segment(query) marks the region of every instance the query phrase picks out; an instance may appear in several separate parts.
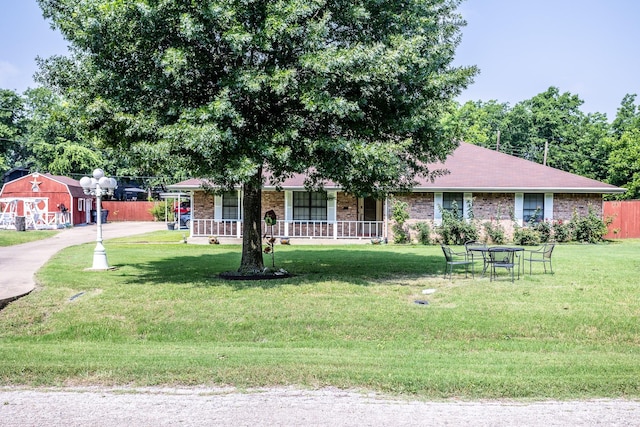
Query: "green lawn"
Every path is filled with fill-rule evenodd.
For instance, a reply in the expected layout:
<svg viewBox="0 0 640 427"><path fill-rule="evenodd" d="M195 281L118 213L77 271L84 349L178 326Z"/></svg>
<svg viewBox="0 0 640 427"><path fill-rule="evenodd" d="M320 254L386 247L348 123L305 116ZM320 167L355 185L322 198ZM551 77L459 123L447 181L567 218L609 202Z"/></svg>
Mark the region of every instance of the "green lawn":
<svg viewBox="0 0 640 427"><path fill-rule="evenodd" d="M32 230L19 232L14 230L0 230L0 247L5 247L48 238L53 236L59 232L58 230Z"/></svg>
<svg viewBox="0 0 640 427"><path fill-rule="evenodd" d="M640 302L638 288L640 241L594 245L563 245L555 248L553 274L543 275L539 264L535 273L511 284L503 270L501 280L473 279L458 275L451 281L443 279L444 260L439 246L314 246L276 246L276 264L295 274L292 278L274 281L222 281L216 275L238 267L241 247L224 245L190 245L166 243L175 232L159 232L147 236L106 241L109 262L118 269L106 272L83 271L91 264L92 244L77 246L61 252L37 275L44 286L0 311L0 380L4 384L38 384L233 385L239 387L290 385L360 388L432 398L445 397L480 398L533 398L640 397ZM423 295L423 289L436 289L435 294ZM417 299L428 300L428 305L415 304Z"/></svg>

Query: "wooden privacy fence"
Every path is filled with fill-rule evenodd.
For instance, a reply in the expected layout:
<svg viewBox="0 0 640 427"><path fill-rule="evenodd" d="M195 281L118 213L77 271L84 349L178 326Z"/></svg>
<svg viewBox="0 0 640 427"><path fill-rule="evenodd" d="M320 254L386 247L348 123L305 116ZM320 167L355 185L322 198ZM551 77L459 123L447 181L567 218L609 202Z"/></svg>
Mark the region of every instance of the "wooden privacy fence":
<svg viewBox="0 0 640 427"><path fill-rule="evenodd" d="M624 238L640 238L640 200L630 200L626 201L605 201L603 205L603 216L605 220L613 220L608 226L609 233L604 237L609 239Z"/></svg>
<svg viewBox="0 0 640 427"><path fill-rule="evenodd" d="M148 211L153 208L155 204L161 202L137 201L102 201L102 209L108 210L107 222L132 221L154 221L154 216Z"/></svg>
<svg viewBox="0 0 640 427"><path fill-rule="evenodd" d="M632 200L628 201L605 201L603 205L603 218L612 220L608 227L609 232L605 237L610 239L621 238L640 238L640 200ZM155 204L160 202L138 201L103 201L101 206L109 211L107 220L115 222L120 221L155 221L149 210L153 208Z"/></svg>

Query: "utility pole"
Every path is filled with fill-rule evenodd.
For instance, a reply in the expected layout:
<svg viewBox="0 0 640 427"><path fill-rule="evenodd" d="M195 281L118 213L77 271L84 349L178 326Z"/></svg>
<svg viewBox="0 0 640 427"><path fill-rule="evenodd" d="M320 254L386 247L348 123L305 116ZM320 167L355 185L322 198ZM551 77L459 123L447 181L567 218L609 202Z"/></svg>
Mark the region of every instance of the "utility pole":
<svg viewBox="0 0 640 427"><path fill-rule="evenodd" d="M547 163L548 147L548 140L546 141L545 142L544 154L543 159L543 164L545 167Z"/></svg>
<svg viewBox="0 0 640 427"><path fill-rule="evenodd" d="M497 133L497 138L496 151L499 151L500 145L500 130L498 130Z"/></svg>

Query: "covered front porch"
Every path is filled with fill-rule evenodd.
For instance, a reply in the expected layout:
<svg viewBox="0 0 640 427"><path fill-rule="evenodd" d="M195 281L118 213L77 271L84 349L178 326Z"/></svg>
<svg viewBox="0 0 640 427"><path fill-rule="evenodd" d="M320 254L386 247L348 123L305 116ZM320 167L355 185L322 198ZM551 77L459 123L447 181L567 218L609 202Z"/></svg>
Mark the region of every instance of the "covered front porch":
<svg viewBox="0 0 640 427"><path fill-rule="evenodd" d="M360 197L344 192L332 185L328 185L321 191L310 191L303 186L302 182L286 182L283 189L267 186L262 190L262 217L268 211L274 211L276 218L275 225L269 228L262 222L262 233L279 238L313 239L334 240L343 239L368 241L370 239L387 239L390 233L389 214L389 200L370 197ZM242 239L243 209L243 194L241 188L222 191L211 191L212 186L194 178L168 187L172 191L179 191L190 195L190 211L189 238L214 237L228 239Z"/></svg>

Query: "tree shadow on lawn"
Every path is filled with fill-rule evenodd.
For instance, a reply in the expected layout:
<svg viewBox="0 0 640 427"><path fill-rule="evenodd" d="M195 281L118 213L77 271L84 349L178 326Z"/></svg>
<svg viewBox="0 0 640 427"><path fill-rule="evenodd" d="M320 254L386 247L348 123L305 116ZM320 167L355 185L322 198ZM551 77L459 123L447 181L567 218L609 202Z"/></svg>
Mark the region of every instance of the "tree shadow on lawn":
<svg viewBox="0 0 640 427"><path fill-rule="evenodd" d="M227 286L237 289L257 287L270 288L282 285L299 284L322 281L341 281L364 286L386 280L440 277L444 271L444 258L440 256L379 250L339 249L332 248L329 252L317 251L292 250L276 252L275 269L283 269L290 273L292 277L267 280L227 280L219 277L219 273L236 271L240 264L241 252L220 252L213 254L168 256L159 260L145 263L121 263L119 267L126 267L137 270L137 274L130 277L129 284L149 284L174 283L180 285L207 286ZM273 269L271 257L265 254L264 261L266 267Z"/></svg>

